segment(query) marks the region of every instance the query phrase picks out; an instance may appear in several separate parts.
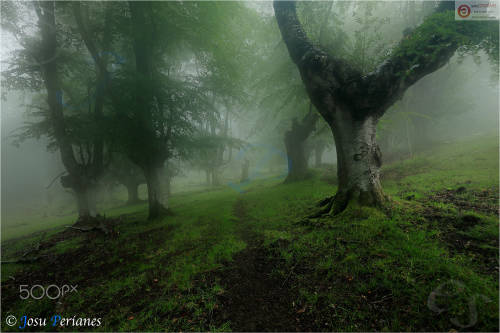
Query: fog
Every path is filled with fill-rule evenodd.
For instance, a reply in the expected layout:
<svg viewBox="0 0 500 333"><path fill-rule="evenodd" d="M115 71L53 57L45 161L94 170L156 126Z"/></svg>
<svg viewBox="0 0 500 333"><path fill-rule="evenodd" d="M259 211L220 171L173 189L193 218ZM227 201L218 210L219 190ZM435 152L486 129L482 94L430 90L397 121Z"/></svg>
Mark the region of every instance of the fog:
<svg viewBox="0 0 500 333"><path fill-rule="evenodd" d="M499 20L495 2L413 0L393 1L0 1L1 57L0 127L1 191L1 331L298 332L499 332L499 297Z"/></svg>
<svg viewBox="0 0 500 333"><path fill-rule="evenodd" d="M176 40L176 51L165 46L164 53L172 55L166 68L173 80L189 82L208 91L219 85L213 98L207 92L205 97L217 99L210 108L215 118L211 120L207 115L193 115L183 120L197 122L196 128L213 139L227 138L221 153L220 148L206 147L198 151L182 146L163 162L161 177L164 192L179 193L214 187L228 187L239 193L243 165L249 161L247 181L269 177L286 178L288 161L284 138L294 119L301 121L308 111L310 104L297 71L289 59L275 23L271 2L246 2L244 7L251 21L260 20L263 26L235 26L235 21L228 21L239 36L234 43L223 46L224 50L211 49L198 40L186 42ZM472 54L456 54L440 69L426 76L408 89L402 98L388 110L380 122L377 137L385 161L419 154L441 144L479 135L498 135L498 76L486 53L479 51ZM2 228L27 218L58 216L76 214L77 208L71 189L61 186L60 177L67 173L52 132L46 129L35 132L22 132L25 125L43 121L28 105L37 105L45 109L46 91L42 88L20 90L10 75L2 78L10 83L2 85L4 97L1 104L2 170ZM312 39L332 50L336 47L365 72L370 72L402 37L405 27L415 27L431 10L424 5L416 13L401 15L412 9L405 3L379 3L350 5L342 2L333 4L337 11L320 28L309 17L315 13L314 3L307 3L299 8L305 26ZM4 73L13 69L27 44L19 44L20 38L39 38L33 7L17 5L18 10L26 15L17 21L3 17L2 64ZM315 168L314 145L319 139L327 145L320 162L334 167L337 159L333 137L327 123L320 117L305 145L309 167ZM101 210L124 205L127 199L126 187L101 175L92 195ZM109 73L117 72L131 64L131 53L118 62L115 51ZM92 23L102 28L99 13L102 8L88 3ZM219 72L228 69L219 63L224 57L229 61L228 80L209 67L216 64ZM87 66L92 67L92 58L81 44L75 44L74 48L86 58ZM209 158L220 153L219 165L209 165L199 160ZM139 198L147 200L145 181L139 181ZM238 49L242 39L247 50L232 58L231 52ZM63 23L76 28L75 22L61 13ZM203 52L222 52L211 59L203 59ZM370 62L358 63L361 52ZM25 26L16 34L12 26ZM319 28L329 31L323 38ZM70 74L76 80L81 71ZM217 174L208 174L218 167ZM166 165L173 169L167 172ZM361 39L363 46L357 44Z"/></svg>

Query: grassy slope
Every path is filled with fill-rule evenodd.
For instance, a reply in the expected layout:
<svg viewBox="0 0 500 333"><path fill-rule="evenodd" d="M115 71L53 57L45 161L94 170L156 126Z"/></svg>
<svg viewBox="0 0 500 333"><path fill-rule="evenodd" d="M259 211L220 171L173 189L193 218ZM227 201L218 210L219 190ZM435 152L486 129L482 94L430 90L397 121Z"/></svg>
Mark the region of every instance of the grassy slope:
<svg viewBox="0 0 500 333"><path fill-rule="evenodd" d="M21 238L27 235L39 232L57 232L65 229L63 227L73 224L77 217L75 213L68 213L67 215L54 217L46 217L38 216L31 218L19 218L2 220L1 231L1 238L2 242L18 238ZM144 203L135 205L123 207L99 209L102 212L107 216L111 216L112 217L130 213L144 208Z"/></svg>
<svg viewBox="0 0 500 333"><path fill-rule="evenodd" d="M76 234L42 251L53 263L42 261L27 267L16 264L2 265L2 304L3 314L49 316L56 311L68 316L104 317L100 330L229 330L235 323L219 313L228 309L222 305L228 286L221 274L233 256L250 246L248 232L262 240L267 255L280 263L271 270L277 281L283 281L294 300L289 307L299 326L319 330L450 330L473 324L467 330L498 330L498 221L489 208L498 208L498 137L490 137L440 147L423 155L387 166L384 170L383 188L394 199L390 215L370 208L352 207L338 217L311 221L302 219L319 199L332 194L334 188L321 179L332 177L319 169L314 180L284 185L275 179L251 182L243 195L227 187L220 190L179 195L171 198L175 215L156 221L145 221L145 206L133 207L117 226L113 236ZM19 283L35 284L70 283L79 285L79 293L66 296L60 304L47 300L19 301L17 290ZM4 244L3 260L34 240L36 236ZM235 212L237 201L246 206L244 222ZM2 329L8 329L2 317ZM465 191L454 191L463 186Z"/></svg>

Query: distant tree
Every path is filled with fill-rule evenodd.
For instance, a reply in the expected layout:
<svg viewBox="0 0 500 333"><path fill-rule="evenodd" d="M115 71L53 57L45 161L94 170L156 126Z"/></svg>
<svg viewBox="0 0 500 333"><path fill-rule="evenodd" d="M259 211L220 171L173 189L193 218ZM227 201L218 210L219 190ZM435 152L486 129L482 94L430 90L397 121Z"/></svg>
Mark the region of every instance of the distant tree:
<svg viewBox="0 0 500 333"><path fill-rule="evenodd" d="M323 163L323 156L324 152L332 146L331 139L331 133L328 129L328 125L323 121L322 121L317 124L316 129L309 141L311 146L314 153L314 166L317 168L321 167Z"/></svg>
<svg viewBox="0 0 500 333"><path fill-rule="evenodd" d="M288 160L288 174L285 183L306 179L308 175L308 154L306 154L305 147L306 140L315 129L316 123L319 117L315 111L314 112L311 105L308 113L300 122L295 118L293 119L291 129L285 133L285 144Z"/></svg>
<svg viewBox="0 0 500 333"><path fill-rule="evenodd" d="M275 14L281 33L292 59L299 69L303 81L311 100L332 130L336 143L339 186L336 195L323 201L324 207L318 214L342 212L351 202L382 207L387 200L380 183L381 152L376 142L376 126L380 118L391 105L400 98L409 87L423 77L443 66L460 47L473 51L482 48L492 57L498 61L498 22L483 22L479 21L461 22L455 21L453 9L443 3L434 14L428 16L422 24L407 35L377 69L368 73L364 73L336 55L324 51L310 42L296 14L296 3L287 1L274 1Z"/></svg>
<svg viewBox="0 0 500 333"><path fill-rule="evenodd" d="M140 168L129 160L125 155L118 153L113 153L107 168L106 179L109 182L121 184L126 188L128 196L127 200L127 204L135 204L139 202L138 189L141 184L145 184L146 182L144 174Z"/></svg>

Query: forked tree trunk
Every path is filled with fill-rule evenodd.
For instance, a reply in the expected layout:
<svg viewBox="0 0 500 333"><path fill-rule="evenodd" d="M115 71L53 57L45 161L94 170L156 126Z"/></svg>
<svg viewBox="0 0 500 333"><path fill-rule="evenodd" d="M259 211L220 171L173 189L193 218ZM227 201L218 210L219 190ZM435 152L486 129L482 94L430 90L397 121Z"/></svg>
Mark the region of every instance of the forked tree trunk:
<svg viewBox="0 0 500 333"><path fill-rule="evenodd" d="M376 141L376 127L378 120L376 117L367 117L363 119L354 119L349 112L337 111L331 124L330 124L335 140L337 155L338 190L335 196L324 202L325 206L324 210L335 214L344 210L351 201L362 205L377 206L382 206L386 199L380 183L381 152Z"/></svg>
<svg viewBox="0 0 500 333"><path fill-rule="evenodd" d="M162 196L161 189L158 172L158 169L154 167L148 167L144 169L144 171L148 192L149 214L147 219L154 219L159 217L167 212L167 208L162 203Z"/></svg>
<svg viewBox="0 0 500 333"><path fill-rule="evenodd" d="M295 1L282 1L274 0L274 10L279 28L292 60L297 66L306 89L312 102L331 128L335 139L337 151L339 187L336 196L322 201L325 207L319 214L333 210L335 214L341 211L352 201L375 206L380 205L386 200L381 187L379 177L381 161L381 154L375 139L376 123L389 107L402 97L406 90L420 79L444 66L462 44L462 26L451 18L454 7L441 4L438 8L439 12L448 12L449 16L444 21L442 13L427 16L422 26L417 28L405 36L388 58L370 73L364 73L350 65L333 52L327 52L310 41L297 15ZM446 27L431 34L427 32L437 18ZM498 25L491 25L491 36L488 32L484 38L498 38Z"/></svg>

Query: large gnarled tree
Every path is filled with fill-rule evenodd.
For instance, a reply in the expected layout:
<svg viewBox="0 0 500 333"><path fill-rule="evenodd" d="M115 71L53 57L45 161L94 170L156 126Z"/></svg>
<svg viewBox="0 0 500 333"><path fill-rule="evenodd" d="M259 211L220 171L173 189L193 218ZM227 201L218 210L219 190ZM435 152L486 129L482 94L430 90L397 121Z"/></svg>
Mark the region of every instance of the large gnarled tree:
<svg viewBox="0 0 500 333"><path fill-rule="evenodd" d="M376 126L380 118L389 107L402 96L410 86L426 75L435 71L444 65L460 47L481 46L491 56L498 59L498 22L483 22L479 21L463 22L455 21L454 12L445 4L441 4L436 12L426 18L424 22L402 40L387 59L372 72L365 74L334 54L326 52L309 40L297 16L295 2L285 1L274 1L275 14L281 33L293 62L297 65L310 99L332 130L336 145L338 178L339 186L336 195L323 201L324 207L320 213L340 213L352 202L373 206L382 206L387 199L382 189L380 181L381 153L376 141Z"/></svg>

